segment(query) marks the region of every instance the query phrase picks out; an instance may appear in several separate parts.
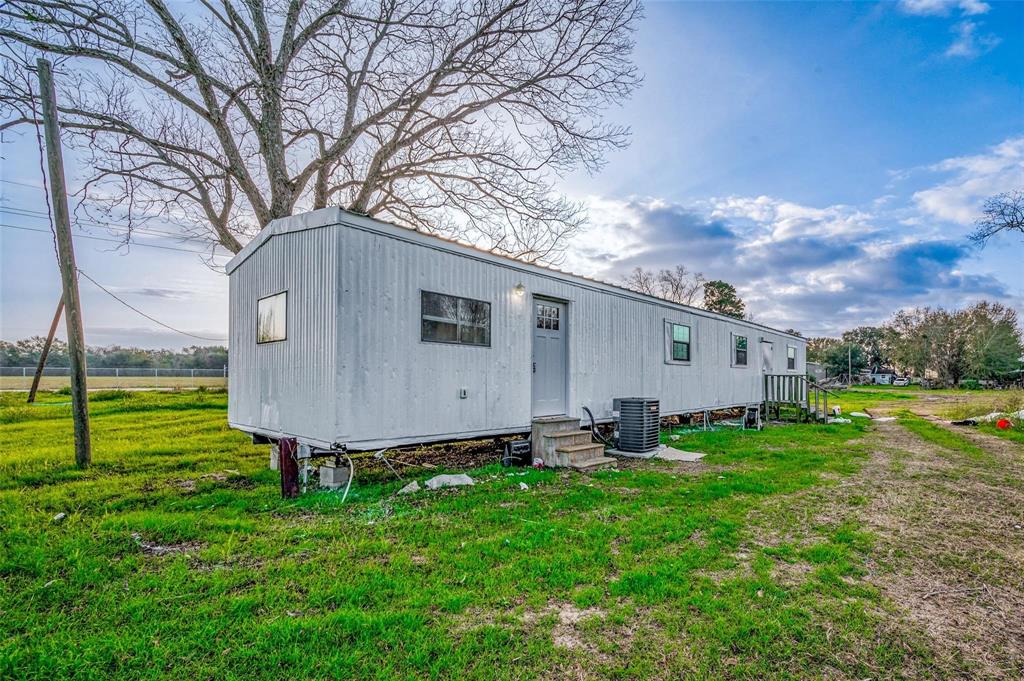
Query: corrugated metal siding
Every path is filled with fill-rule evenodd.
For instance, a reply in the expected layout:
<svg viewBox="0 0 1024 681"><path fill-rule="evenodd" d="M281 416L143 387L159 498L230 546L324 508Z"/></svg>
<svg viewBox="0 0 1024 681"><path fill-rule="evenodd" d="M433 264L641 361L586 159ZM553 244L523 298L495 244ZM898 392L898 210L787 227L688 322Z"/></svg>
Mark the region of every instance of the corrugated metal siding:
<svg viewBox="0 0 1024 681"><path fill-rule="evenodd" d="M358 447L360 442L451 437L477 432L492 432L527 427L531 420L532 298L536 296L568 301L569 340L569 412L579 417L587 404L599 418L610 416L612 397L651 396L660 398L664 414L761 400L762 386L758 340L770 334L776 342L777 366L785 366L786 337L582 286L549 276L542 276L362 230L341 228L341 295L338 424L338 440ZM420 341L420 291L429 290L491 302L491 348L425 343ZM692 326L693 360L690 365L666 364L665 319ZM750 347L748 367L730 367L732 332L747 336ZM519 298L512 291L521 282L528 294ZM459 388L467 388L468 399L459 399Z"/></svg>
<svg viewBox="0 0 1024 681"><path fill-rule="evenodd" d="M272 238L230 275L230 357L232 368L229 378L229 421L235 425L272 433L280 432L331 443L334 435L335 362L338 355L336 340L337 244L339 229L313 229ZM257 299L287 290L287 341L263 344L255 343Z"/></svg>
<svg viewBox="0 0 1024 681"><path fill-rule="evenodd" d="M798 370L804 371L804 342L783 335L598 288L559 276L458 253L442 242L413 243L399 236L343 225L277 233L246 257L231 274L231 361L229 417L233 425L268 432L280 431L322 443L340 442L355 448L528 429L531 419L533 298L545 297L568 302L569 413L579 417L585 404L600 418L609 418L613 397L657 397L664 414L759 401L762 397L760 338L772 339L776 373L785 373L787 344L798 346ZM491 348L420 342L420 293L422 289L491 302ZM258 347L254 342L257 298L288 289L288 341ZM665 319L692 326L692 363L685 365L666 363ZM731 367L732 332L748 337L748 367ZM513 294L520 282L527 288L524 297ZM469 391L466 400L459 397L461 387Z"/></svg>

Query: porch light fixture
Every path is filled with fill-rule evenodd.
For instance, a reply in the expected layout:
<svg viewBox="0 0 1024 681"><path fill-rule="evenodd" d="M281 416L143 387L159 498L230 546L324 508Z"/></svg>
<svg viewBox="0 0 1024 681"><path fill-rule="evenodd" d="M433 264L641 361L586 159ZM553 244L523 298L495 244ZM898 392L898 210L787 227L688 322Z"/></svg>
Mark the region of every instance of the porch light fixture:
<svg viewBox="0 0 1024 681"><path fill-rule="evenodd" d="M513 290L516 296L520 296L520 297L524 295L526 289L523 283L520 283L515 286Z"/></svg>

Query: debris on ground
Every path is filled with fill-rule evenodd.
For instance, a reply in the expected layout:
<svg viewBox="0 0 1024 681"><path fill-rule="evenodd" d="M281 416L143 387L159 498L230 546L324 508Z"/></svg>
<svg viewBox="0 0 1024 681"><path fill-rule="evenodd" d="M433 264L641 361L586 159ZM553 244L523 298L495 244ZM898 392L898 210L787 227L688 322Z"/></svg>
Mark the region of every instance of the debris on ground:
<svg viewBox="0 0 1024 681"><path fill-rule="evenodd" d="M851 419L839 417L831 417L826 421L830 424L848 424L853 423Z"/></svg>
<svg viewBox="0 0 1024 681"><path fill-rule="evenodd" d="M685 451L673 449L667 449L658 453L654 458L670 461L694 463L700 461L705 455L705 453Z"/></svg>
<svg viewBox="0 0 1024 681"><path fill-rule="evenodd" d="M866 418L870 419L874 418L869 414L864 412L850 412L849 416L859 418Z"/></svg>
<svg viewBox="0 0 1024 681"><path fill-rule="evenodd" d="M877 423L887 423L897 421L897 417L888 416L886 417L879 417L873 418L873 421Z"/></svg>
<svg viewBox="0 0 1024 681"><path fill-rule="evenodd" d="M433 477L425 482L425 486L432 491L446 487L471 486L475 484L473 479L465 474L444 474Z"/></svg>
<svg viewBox="0 0 1024 681"><path fill-rule="evenodd" d="M982 423L988 423L996 421L998 426L998 421L1006 421L1007 425L1000 428L1005 429L1013 424L1007 419L1013 418L1020 419L1024 419L1024 410L1019 411L1010 413L998 412L992 412L988 414L977 416L955 421L950 421L951 425L961 425L976 426Z"/></svg>
<svg viewBox="0 0 1024 681"><path fill-rule="evenodd" d="M64 520L67 516L68 515L64 512L60 512L53 516L52 521L55 522L60 522Z"/></svg>
<svg viewBox="0 0 1024 681"><path fill-rule="evenodd" d="M519 482L519 488L524 491L529 489L529 487L527 484L523 482Z"/></svg>
<svg viewBox="0 0 1024 681"><path fill-rule="evenodd" d="M415 493L421 490L421 488L418 481L412 481L400 489L396 494L402 495L406 495Z"/></svg>

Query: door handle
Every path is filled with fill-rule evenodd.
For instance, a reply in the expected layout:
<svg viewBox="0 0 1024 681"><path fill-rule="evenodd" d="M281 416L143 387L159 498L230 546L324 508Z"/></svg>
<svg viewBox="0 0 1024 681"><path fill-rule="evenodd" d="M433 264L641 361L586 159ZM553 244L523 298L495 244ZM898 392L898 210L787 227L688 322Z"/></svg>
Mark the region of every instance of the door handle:
<svg viewBox="0 0 1024 681"><path fill-rule="evenodd" d="M533 362L532 365L532 372L535 373L536 373L536 362Z"/></svg>

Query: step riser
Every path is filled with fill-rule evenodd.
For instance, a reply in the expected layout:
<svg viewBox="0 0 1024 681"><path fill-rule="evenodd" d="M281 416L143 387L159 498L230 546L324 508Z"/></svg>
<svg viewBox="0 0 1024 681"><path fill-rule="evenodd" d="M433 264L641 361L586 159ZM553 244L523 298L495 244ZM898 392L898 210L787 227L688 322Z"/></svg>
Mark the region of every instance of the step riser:
<svg viewBox="0 0 1024 681"><path fill-rule="evenodd" d="M543 436L547 443L553 443L558 447L563 447L569 445L589 444L593 442L590 431L584 431L580 430Z"/></svg>
<svg viewBox="0 0 1024 681"><path fill-rule="evenodd" d="M586 454L576 453L568 455L568 462L571 464L583 464L603 457L603 450L593 453Z"/></svg>
<svg viewBox="0 0 1024 681"><path fill-rule="evenodd" d="M567 464L583 464L604 456L604 450L603 446L598 444L590 446L586 449L580 450L556 450L554 459L558 461L563 461Z"/></svg>
<svg viewBox="0 0 1024 681"><path fill-rule="evenodd" d="M554 438L544 437L541 448L543 458L545 462L551 460L553 461L557 459L557 450L569 445L589 444L589 436L584 439L576 437L572 438L573 442L568 442L566 438Z"/></svg>
<svg viewBox="0 0 1024 681"><path fill-rule="evenodd" d="M583 472L588 472L607 467L613 467L617 464L616 460L610 457L602 457L595 459L593 459L583 464L570 464L570 467Z"/></svg>

